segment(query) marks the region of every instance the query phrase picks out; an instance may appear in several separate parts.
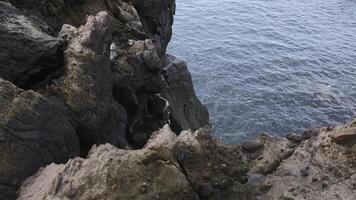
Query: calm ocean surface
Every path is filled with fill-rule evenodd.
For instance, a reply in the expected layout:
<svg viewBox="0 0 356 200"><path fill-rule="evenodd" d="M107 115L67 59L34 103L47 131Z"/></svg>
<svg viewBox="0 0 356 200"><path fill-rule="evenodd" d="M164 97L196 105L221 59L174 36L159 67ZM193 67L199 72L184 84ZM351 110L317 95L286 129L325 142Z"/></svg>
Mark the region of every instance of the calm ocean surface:
<svg viewBox="0 0 356 200"><path fill-rule="evenodd" d="M337 124L345 122L356 116L356 0L177 0L177 8L174 27L174 34L169 47L169 52L186 61L192 74L196 91L202 102L208 106L216 135L228 142L240 142L263 132L267 132L277 135L284 135L291 132L299 133L306 128L331 124Z"/></svg>

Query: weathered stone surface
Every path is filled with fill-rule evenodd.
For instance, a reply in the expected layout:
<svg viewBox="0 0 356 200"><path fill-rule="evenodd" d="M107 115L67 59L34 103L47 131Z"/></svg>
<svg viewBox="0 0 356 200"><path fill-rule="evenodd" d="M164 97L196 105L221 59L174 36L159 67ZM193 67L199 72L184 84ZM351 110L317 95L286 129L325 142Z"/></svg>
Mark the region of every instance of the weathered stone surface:
<svg viewBox="0 0 356 200"><path fill-rule="evenodd" d="M25 91L0 78L0 175L0 199L6 200L14 199L17 190L23 180L32 175L40 168L52 162L59 163L65 162L70 158L77 156L79 153L79 143L74 129L71 124L64 115L66 108L61 106L56 105L37 93L30 91Z"/></svg>
<svg viewBox="0 0 356 200"><path fill-rule="evenodd" d="M163 89L162 96L167 99L170 104L170 108L171 118L170 118L172 129L178 133L182 130L193 129L191 130L196 130L202 127L209 125L209 114L206 106L202 105L198 98L196 97L192 82L191 76L187 68L186 63L170 55L167 55L164 60L164 70L163 72L166 83L166 87Z"/></svg>
<svg viewBox="0 0 356 200"><path fill-rule="evenodd" d="M160 0L156 1L146 0L142 1L102 0L71 1L67 0L59 1L50 0L38 1L30 0L26 1L14 0L9 1L18 8L24 10L50 24L49 31L52 36L57 36L60 29L62 29L58 36L68 45L73 37L73 28L85 23L87 15L94 15L101 11L107 11L111 22L110 26L112 34L112 39L111 62L113 81L113 95L116 101L123 105L128 112L127 127L128 134L126 134L133 146L137 148L142 147L149 137L150 133L168 123L167 113L157 113L156 111L165 109L162 107L156 107L160 104L150 103L160 101L160 98L156 97L161 93L160 97L165 97L162 93L166 93L165 88L166 82L161 73L162 67L162 58L165 57L165 49L171 37L173 18L175 7L175 0L166 1ZM174 128L178 132L184 128L188 128L197 129L206 124L207 111L195 100L185 105L192 112L188 114L193 123L187 126L186 122L182 122L178 120L185 127ZM55 74L57 78L63 75L63 67L61 72ZM175 106L174 110L180 109L177 105L171 104ZM201 113L205 113L203 117L198 117ZM192 85L185 89L192 90ZM198 114L193 118L194 113ZM185 73L189 73L185 68ZM175 121L173 116L171 121ZM186 98L182 96L178 98Z"/></svg>
<svg viewBox="0 0 356 200"><path fill-rule="evenodd" d="M250 167L249 174L257 174L266 175L274 172L284 159L288 158L292 154L296 147L295 143L284 138L277 137L273 137L267 134L261 134L260 136L252 140L242 144L242 149L246 157L250 163Z"/></svg>
<svg viewBox="0 0 356 200"><path fill-rule="evenodd" d="M19 86L25 88L34 88L36 84L41 84L40 82L45 80L47 76L55 76L55 72L61 68L63 63L63 55L61 49L61 42L56 38L49 35L47 25L39 19L17 9L10 4L0 1L0 77L6 80L10 81Z"/></svg>
<svg viewBox="0 0 356 200"><path fill-rule="evenodd" d="M164 55L169 41L170 41L172 34L173 15L175 14L175 0L132 0L133 4L137 10L141 18L141 20L147 33L149 38L150 38L157 42L155 44L159 50L159 55Z"/></svg>
<svg viewBox="0 0 356 200"><path fill-rule="evenodd" d="M333 131L332 130L331 136L334 141L339 144L344 144L348 143L355 142L356 138L356 127L349 127L351 128L343 129L339 130L337 129Z"/></svg>
<svg viewBox="0 0 356 200"><path fill-rule="evenodd" d="M19 200L46 199L69 199L73 200L82 199L143 199L147 200L154 199L236 199L237 195L244 194L241 199L248 199L241 189L245 187L242 183L246 182L245 176L247 169L238 146L230 146L224 145L214 139L203 129L193 133L186 131L177 137L167 125L159 131L153 133L150 139L143 149L137 150L121 150L109 145L102 145L91 150L87 159L76 158L63 165L49 165L25 181L19 193Z"/></svg>
<svg viewBox="0 0 356 200"><path fill-rule="evenodd" d="M125 148L130 147L125 137L126 115L126 110L112 98L112 72L110 66L110 52L111 36L110 27L111 19L107 12L103 11L94 16L89 16L85 25L81 27L72 34L76 36L71 40L65 53L66 66L65 67L65 74L61 83L55 86L54 90L58 92L59 98L63 99L70 108L72 112L72 116L77 126L77 130L81 141L82 154L85 155L89 149L94 144L99 144L108 143Z"/></svg>
<svg viewBox="0 0 356 200"><path fill-rule="evenodd" d="M19 0L9 0L12 4L18 8L28 11L42 19L48 23L51 27L52 34L58 33L61 28L63 24L71 24L75 26L78 26L85 23L86 19L86 15L92 15L97 13L108 9L106 3L105 4L106 0L81 0L77 1L65 0L44 0L40 1L34 0L25 0L27 1ZM112 4L116 1L107 1L107 2Z"/></svg>
<svg viewBox="0 0 356 200"><path fill-rule="evenodd" d="M264 141L260 140L262 139L257 138L256 139L250 140L243 143L242 144L242 148L247 151L254 151L264 146Z"/></svg>
<svg viewBox="0 0 356 200"><path fill-rule="evenodd" d="M66 165L51 165L41 170L34 176L28 179L23 185L20 191L19 200L57 199L85 200L94 199L105 199L109 200L124 199L140 199L144 200L157 199L174 199L179 200L184 199L188 200L199 199L193 190L173 156L172 149L177 136L167 126L158 132L154 133L151 139L142 150L120 150L108 144L95 147L91 150L87 159L77 158L68 162Z"/></svg>
<svg viewBox="0 0 356 200"><path fill-rule="evenodd" d="M193 187L201 199L236 199L236 197L240 195L239 192L233 191L237 188L242 188L241 184L246 182L247 180L246 174L248 169L248 166L244 159L238 146L231 146L225 145L212 137L210 133L203 129L201 129L193 133L189 131L185 131L180 134L174 148L175 156Z"/></svg>
<svg viewBox="0 0 356 200"><path fill-rule="evenodd" d="M353 127L348 126L340 126L333 129L327 128L319 129L319 133L315 133L311 135L310 139L304 141L296 149L293 154L284 159L276 169L269 174L259 187L265 189L268 185L268 189L258 195L258 199L266 200L275 199L293 199L297 200L308 199L319 200L330 199L351 200L356 198L356 186L354 178L356 173L356 145L340 145L333 142L331 136L338 132L346 132Z"/></svg>
<svg viewBox="0 0 356 200"><path fill-rule="evenodd" d="M297 143L299 143L303 141L303 136L295 133L291 133L287 135L286 138L291 141Z"/></svg>

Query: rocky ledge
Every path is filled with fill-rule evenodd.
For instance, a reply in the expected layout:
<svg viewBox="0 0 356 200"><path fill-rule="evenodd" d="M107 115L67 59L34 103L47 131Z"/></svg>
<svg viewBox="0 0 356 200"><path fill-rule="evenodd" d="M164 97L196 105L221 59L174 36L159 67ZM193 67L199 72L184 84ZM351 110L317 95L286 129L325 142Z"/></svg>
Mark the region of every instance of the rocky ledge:
<svg viewBox="0 0 356 200"><path fill-rule="evenodd" d="M277 138L264 134L255 139L242 144L226 145L215 139L210 131L208 111L195 95L190 74L185 63L171 55L166 54L166 48L171 37L175 0L0 0L0 199L6 200L99 199L260 199L356 199L356 121L342 126L308 130L302 135L291 134L286 138Z"/></svg>

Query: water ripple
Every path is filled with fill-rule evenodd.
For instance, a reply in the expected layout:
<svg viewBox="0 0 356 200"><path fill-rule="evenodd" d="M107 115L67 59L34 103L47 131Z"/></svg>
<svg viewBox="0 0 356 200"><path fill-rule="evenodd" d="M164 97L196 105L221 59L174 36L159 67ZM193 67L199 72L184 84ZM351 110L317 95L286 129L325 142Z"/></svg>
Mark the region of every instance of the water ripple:
<svg viewBox="0 0 356 200"><path fill-rule="evenodd" d="M177 9L174 27L174 35L168 51L188 61L197 93L201 100L208 106L216 135L229 142L236 142L250 138L262 132L268 132L278 135L283 135L292 132L299 132L308 127L342 123L356 116L356 0L351 0L186 0L177 0Z"/></svg>

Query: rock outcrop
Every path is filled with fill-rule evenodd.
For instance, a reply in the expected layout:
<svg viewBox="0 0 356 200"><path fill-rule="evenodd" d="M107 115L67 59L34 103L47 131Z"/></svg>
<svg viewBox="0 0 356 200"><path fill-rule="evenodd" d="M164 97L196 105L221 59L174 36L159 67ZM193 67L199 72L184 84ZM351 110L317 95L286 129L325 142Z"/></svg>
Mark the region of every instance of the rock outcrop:
<svg viewBox="0 0 356 200"><path fill-rule="evenodd" d="M0 79L0 175L0 199L14 199L17 190L21 184L27 177L32 175L40 168L52 162L59 163L63 163L79 154L79 142L74 128L64 115L65 111L65 107L56 104L39 94L32 91L25 91L18 88L10 82Z"/></svg>
<svg viewBox="0 0 356 200"><path fill-rule="evenodd" d="M49 28L45 22L34 16L19 10L10 4L0 1L0 17L1 21L0 26L0 56L1 60L0 65L0 70L1 78L10 81L20 87L25 88L35 87L43 81L46 77L55 76L63 64L63 53L61 50L61 43L59 39L50 35L49 32Z"/></svg>
<svg viewBox="0 0 356 200"><path fill-rule="evenodd" d="M274 173L266 178L266 182L275 183L263 198L268 199L281 198L306 199L313 199L317 200L330 199L335 199L350 200L356 198L356 161L356 151L355 140L350 140L348 145L340 145L333 142L331 138L334 134L342 134L346 133L352 129L352 127L337 127L333 130L326 130L322 129L318 134L313 136L308 140L304 142L295 150L294 154L287 159Z"/></svg>
<svg viewBox="0 0 356 200"><path fill-rule="evenodd" d="M166 53L167 45L171 37L175 0L0 0L0 200L16 200L16 192L20 200L47 200L60 199L75 200L86 199L201 199L252 200L311 199L356 200L356 121L351 122L343 126L311 129L301 135L290 134L285 138L273 137L265 133L257 138L239 145L226 145L215 139L210 132L208 111L195 94L191 78L186 63Z"/></svg>
<svg viewBox="0 0 356 200"><path fill-rule="evenodd" d="M108 143L116 147L126 149L137 149L143 147L153 132L161 128L172 120L172 127L182 127L175 130L177 135L183 128L195 130L208 125L209 121L206 108L202 106L194 92L190 76L186 67L177 74L172 73L167 80L163 68L170 64L166 60L166 48L171 36L175 1L92 0L72 1L45 0L41 1L27 0L1 0L0 5L0 77L0 92L3 98L1 102L4 118L0 119L2 126L0 149L1 175L1 187L0 199L13 199L16 191L23 180L34 173L39 168L51 162L62 163L75 156L85 157L92 146ZM200 113L177 112L187 105L193 110ZM180 105L177 103L169 103L173 99L178 102L183 102L187 99L195 104ZM20 121L11 124L11 129L6 122L7 118ZM167 88L167 81L175 80L175 87ZM172 90L181 90L179 96ZM186 79L188 85L181 86ZM10 151L17 150L12 157ZM19 96L10 96L16 92ZM23 132L29 134L22 137ZM17 178L11 179L15 174Z"/></svg>
<svg viewBox="0 0 356 200"><path fill-rule="evenodd" d="M166 81L165 87L162 94L169 102L170 118L171 126L178 133L184 130L190 129L195 130L199 129L203 125L209 125L209 114L207 110L206 106L202 105L196 96L193 86L191 77L185 62L178 59L170 55L166 55L164 59L164 63L163 74Z"/></svg>
<svg viewBox="0 0 356 200"><path fill-rule="evenodd" d="M50 165L42 169L35 175L26 181L19 192L19 200L56 199L83 199L87 200L94 199L143 199L147 200L154 199L180 199L192 200L211 196L211 199L229 199L225 191L219 189L226 188L242 179L247 169L243 168L244 164L242 156L237 149L230 148L214 140L210 134L203 130L192 133L187 131L178 136L167 126L154 133L144 148L137 150L123 150L107 144L92 148L87 159L76 158L63 165Z"/></svg>
<svg viewBox="0 0 356 200"><path fill-rule="evenodd" d="M66 34L73 38L68 41L68 46L65 52L65 74L62 81L54 86L54 93L58 92L57 96L64 101L72 111L73 118L77 127L77 132L81 141L83 155L86 154L93 144L97 144L110 143L122 148L128 148L129 144L125 137L125 127L127 122L126 111L122 106L113 99L112 90L113 90L112 81L112 73L110 65L110 49L111 41L110 18L107 12L103 11L94 16L89 16L85 25L78 28L78 30L68 25L63 25L62 32L67 32Z"/></svg>
<svg viewBox="0 0 356 200"><path fill-rule="evenodd" d="M356 140L351 140L347 143L342 145L335 143L332 138L334 134L342 134L353 128L354 122L346 125L333 128L328 127L306 131L302 141L289 140L284 138L277 138L264 134L248 144L259 143L255 148L246 148L247 143L242 145L225 145L214 139L206 129L201 129L193 133L184 130L178 137L167 126L153 134L143 149L137 150L121 150L109 145L94 147L87 159L77 158L64 165L49 165L24 182L19 194L19 199L122 199L222 199L233 200L244 199L248 200L311 199L322 200L326 199L341 200L351 200L356 198L356 150L355 146ZM130 180L128 185L124 180Z"/></svg>
<svg viewBox="0 0 356 200"><path fill-rule="evenodd" d="M297 143L282 138L278 139L270 140L270 145L255 151L256 157L252 161L249 175L255 189L254 199L264 200L275 199L292 199L296 200L309 199L322 200L326 199L341 200L350 200L356 198L356 139L351 139L340 144L338 140L334 141L335 135L348 138L349 133L354 129L354 123L349 123L344 126L340 126L333 128L329 127L305 131L304 138L309 138ZM273 149L280 150L284 152L273 151ZM274 163L272 169L270 163Z"/></svg>

